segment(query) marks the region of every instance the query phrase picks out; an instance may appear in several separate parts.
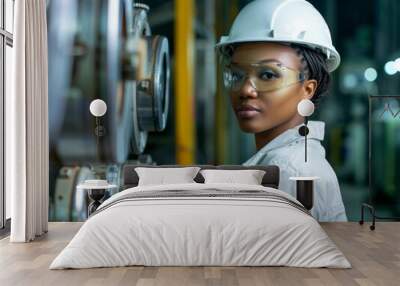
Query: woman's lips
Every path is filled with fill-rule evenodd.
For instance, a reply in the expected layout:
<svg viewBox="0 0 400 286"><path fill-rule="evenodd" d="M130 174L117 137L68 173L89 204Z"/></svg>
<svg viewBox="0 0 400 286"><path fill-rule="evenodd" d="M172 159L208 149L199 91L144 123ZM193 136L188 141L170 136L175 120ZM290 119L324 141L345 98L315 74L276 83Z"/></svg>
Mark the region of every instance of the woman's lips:
<svg viewBox="0 0 400 286"><path fill-rule="evenodd" d="M250 106L243 106L245 107L240 107L236 109L236 114L237 112L238 117L247 119L252 118L258 115L261 111L258 109L254 107Z"/></svg>

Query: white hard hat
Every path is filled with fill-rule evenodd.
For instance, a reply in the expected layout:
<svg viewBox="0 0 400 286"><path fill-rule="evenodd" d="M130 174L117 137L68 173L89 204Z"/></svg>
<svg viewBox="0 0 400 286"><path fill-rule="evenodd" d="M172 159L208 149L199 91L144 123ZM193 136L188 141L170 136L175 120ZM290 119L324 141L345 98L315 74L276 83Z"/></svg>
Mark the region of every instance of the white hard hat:
<svg viewBox="0 0 400 286"><path fill-rule="evenodd" d="M326 55L327 59L328 70L331 72L339 66L340 60L340 56L334 46L333 46L329 28L321 15L312 4L304 0L256 0L251 2L242 9L235 19L228 36L222 36L219 43L215 46L220 50L230 44L249 42L279 42L292 43L304 45L313 49L320 49L322 53Z"/></svg>

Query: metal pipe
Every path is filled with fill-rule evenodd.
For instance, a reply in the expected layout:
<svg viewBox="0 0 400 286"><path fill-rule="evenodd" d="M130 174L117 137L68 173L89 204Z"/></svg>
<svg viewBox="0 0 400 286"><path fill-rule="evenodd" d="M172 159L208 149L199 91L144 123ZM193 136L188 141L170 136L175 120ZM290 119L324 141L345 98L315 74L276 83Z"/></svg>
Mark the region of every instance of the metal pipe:
<svg viewBox="0 0 400 286"><path fill-rule="evenodd" d="M231 162L231 158L237 150L232 146L235 144L233 138L238 138L238 134L241 133L240 129L236 127L237 123L234 114L232 118L230 111L230 100L223 87L221 75L222 74L221 65L217 64L216 85L215 108L215 126L214 130L215 152L215 157L214 164L225 164ZM219 1L215 1L215 30L217 40L221 36L227 33L239 10L239 0L221 0Z"/></svg>
<svg viewBox="0 0 400 286"><path fill-rule="evenodd" d="M194 52L194 35L193 28L194 6L194 0L175 0L175 50L174 54L175 60L175 74L174 78L175 86L175 123L176 145L176 164L192 164L195 160L195 117L194 94L193 84Z"/></svg>

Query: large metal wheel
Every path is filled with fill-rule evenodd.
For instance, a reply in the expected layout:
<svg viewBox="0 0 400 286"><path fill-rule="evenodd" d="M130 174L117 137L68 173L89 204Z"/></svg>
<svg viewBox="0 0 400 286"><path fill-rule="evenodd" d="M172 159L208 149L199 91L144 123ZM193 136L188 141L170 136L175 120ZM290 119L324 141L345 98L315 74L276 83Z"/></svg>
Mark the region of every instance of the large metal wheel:
<svg viewBox="0 0 400 286"><path fill-rule="evenodd" d="M148 134L146 130L140 128L139 121L139 108L138 91L137 93L138 85L136 80L132 95L132 99L133 103L132 108L132 115L133 131L131 141L131 146L134 154L142 154L146 145ZM143 37L151 37L151 31L147 21L147 17L148 7L144 5L134 5L135 9L133 11L133 23L131 26L131 33L135 39ZM143 68L148 69L148 67L146 66Z"/></svg>
<svg viewBox="0 0 400 286"><path fill-rule="evenodd" d="M160 36L155 36L153 37L147 38L148 44L151 48L149 52L150 55L148 60L150 64L148 75L146 79L139 81L138 88L139 112L138 111L140 125L141 129L149 131L161 131L165 128L167 119L169 104L169 91L170 73L169 50L168 40L164 37Z"/></svg>
<svg viewBox="0 0 400 286"><path fill-rule="evenodd" d="M49 60L50 70L49 77L50 133L52 146L57 152L63 164L80 163L84 162L121 163L127 159L129 153L142 154L147 143L148 131L160 131L165 128L168 109L169 85L169 59L168 42L165 38L158 36L152 37L147 18L148 6L136 4L131 0L98 0L94 1L80 0L58 0L50 2L48 11L49 19ZM99 119L106 133L98 139L95 134L96 120L89 112L90 101L101 98L107 105L107 113ZM143 47L142 43L147 43L147 52L145 58L138 53L138 47ZM143 82L148 82L149 89L143 90ZM138 69L142 69L147 72L139 72Z"/></svg>

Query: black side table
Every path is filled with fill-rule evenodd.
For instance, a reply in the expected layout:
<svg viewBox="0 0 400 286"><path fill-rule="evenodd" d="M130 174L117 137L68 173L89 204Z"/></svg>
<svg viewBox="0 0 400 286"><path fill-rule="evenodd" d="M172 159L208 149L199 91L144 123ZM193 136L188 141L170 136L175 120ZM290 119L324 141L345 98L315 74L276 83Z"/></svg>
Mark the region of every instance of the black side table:
<svg viewBox="0 0 400 286"><path fill-rule="evenodd" d="M288 179L296 181L296 199L303 204L303 205L307 210L311 210L313 206L314 199L313 192L313 188L314 180L319 179L319 177L291 177Z"/></svg>
<svg viewBox="0 0 400 286"><path fill-rule="evenodd" d="M102 201L102 200L105 196L108 189L115 188L118 186L110 184L101 185L95 186L97 185L89 184L85 182L85 183L81 184L77 186L77 189L85 189L87 190L90 201L88 208L88 217L97 210L97 208L101 205Z"/></svg>

